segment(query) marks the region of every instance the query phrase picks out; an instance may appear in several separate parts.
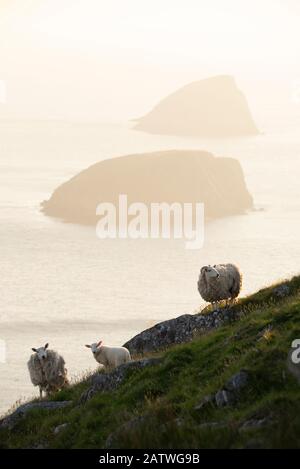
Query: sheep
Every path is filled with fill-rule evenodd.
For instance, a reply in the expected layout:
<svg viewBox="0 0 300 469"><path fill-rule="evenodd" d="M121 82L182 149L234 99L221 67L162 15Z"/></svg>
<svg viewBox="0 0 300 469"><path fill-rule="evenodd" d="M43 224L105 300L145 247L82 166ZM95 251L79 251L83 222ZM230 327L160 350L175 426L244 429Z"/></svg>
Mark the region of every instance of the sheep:
<svg viewBox="0 0 300 469"><path fill-rule="evenodd" d="M114 347L106 345L102 345L102 340L97 343L93 343L90 345L85 345L85 347L90 348L96 361L106 367L110 368L114 368L120 365L131 361L131 356L129 350L124 347Z"/></svg>
<svg viewBox="0 0 300 469"><path fill-rule="evenodd" d="M228 263L230 264L220 264L212 266L203 266L201 269L198 281L198 290L202 298L206 301L212 303L213 308L217 307L217 303L222 300L226 300L226 306L228 301L233 302L240 292L242 284L242 276L236 265Z"/></svg>
<svg viewBox="0 0 300 469"><path fill-rule="evenodd" d="M44 347L36 348L32 348L33 353L30 358L27 364L32 384L35 386L39 386L40 399L42 399L43 390L48 397L52 393L68 385L67 371L65 367L65 362L62 356L57 353L56 351L47 349L49 345L47 342Z"/></svg>

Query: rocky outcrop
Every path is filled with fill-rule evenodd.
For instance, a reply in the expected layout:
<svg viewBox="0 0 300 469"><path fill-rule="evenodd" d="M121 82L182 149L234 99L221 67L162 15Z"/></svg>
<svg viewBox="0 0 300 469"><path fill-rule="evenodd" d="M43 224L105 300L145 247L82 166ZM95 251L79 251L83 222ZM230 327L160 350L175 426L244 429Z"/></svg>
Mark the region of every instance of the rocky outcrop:
<svg viewBox="0 0 300 469"><path fill-rule="evenodd" d="M240 370L227 381L224 386L220 389L214 394L210 394L205 396L194 408L196 411L200 411L205 408L212 406L223 407L232 405L237 402L240 396L241 391L249 385L249 373L245 370Z"/></svg>
<svg viewBox="0 0 300 469"><path fill-rule="evenodd" d="M275 288L274 287L273 294L274 296L280 299L283 298L284 298L290 294L290 287L286 284L282 284Z"/></svg>
<svg viewBox="0 0 300 469"><path fill-rule="evenodd" d="M255 135L259 133L250 112L245 96L238 88L233 77L229 76L217 76L191 83L178 90L161 101L149 113L137 120L136 129L151 133L183 136L206 137L212 138Z"/></svg>
<svg viewBox="0 0 300 469"><path fill-rule="evenodd" d="M79 403L83 404L92 398L95 394L99 392L103 392L112 391L118 388L122 383L126 377L129 372L136 371L140 370L146 367L155 365L159 364L163 360L160 358L148 358L129 362L121 365L109 373L98 373L92 376L91 381L91 386L81 395Z"/></svg>
<svg viewBox="0 0 300 469"><path fill-rule="evenodd" d="M187 314L159 323L152 327L140 333L124 344L124 347L128 348L131 353L137 355L166 349L171 345L185 343L190 341L198 334L202 334L239 318L241 314L236 309L228 308L224 308L208 313L195 315Z"/></svg>
<svg viewBox="0 0 300 469"><path fill-rule="evenodd" d="M27 415L27 413L34 409L54 410L63 408L72 404L72 401L43 401L39 402L31 402L24 404L20 406L11 414L3 418L0 422L0 428L7 428L11 430L23 417Z"/></svg>
<svg viewBox="0 0 300 469"><path fill-rule="evenodd" d="M192 204L201 203L205 204L205 215L207 219L212 219L244 213L253 207L253 200L247 189L243 172L239 162L232 158L216 157L210 153L202 151L180 150L173 150L150 153L129 155L102 161L81 172L71 179L56 189L49 200L42 203L42 210L47 215L59 218L69 222L96 226L101 216L96 214L96 207L103 202L112 203L116 209L116 225L119 226L119 197L121 193L127 196L127 207L136 202L141 202L150 210L151 204L164 202L168 204L178 203L182 204L188 202ZM128 223L133 217L128 215Z"/></svg>

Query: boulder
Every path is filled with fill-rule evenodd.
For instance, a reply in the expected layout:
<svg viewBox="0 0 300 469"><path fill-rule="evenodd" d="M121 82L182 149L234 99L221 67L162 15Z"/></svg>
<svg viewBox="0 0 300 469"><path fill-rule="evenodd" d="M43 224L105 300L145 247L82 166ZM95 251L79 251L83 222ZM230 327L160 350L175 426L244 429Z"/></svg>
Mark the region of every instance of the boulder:
<svg viewBox="0 0 300 469"><path fill-rule="evenodd" d="M121 365L109 373L99 373L94 375L91 379L92 386L82 394L79 400L80 404L84 404L93 397L96 393L101 392L106 392L113 391L119 387L123 382L127 375L131 370L140 370L146 367L156 365L162 362L162 358L148 358L129 362Z"/></svg>
<svg viewBox="0 0 300 469"><path fill-rule="evenodd" d="M174 345L188 342L192 340L196 334L204 333L217 328L225 324L238 318L239 314L235 309L225 308L205 314L192 315L188 314L182 315L174 319L164 321L138 334L130 340L125 343L124 347L128 348L131 354L142 354L167 349L170 345Z"/></svg>
<svg viewBox="0 0 300 469"><path fill-rule="evenodd" d="M53 410L59 409L63 408L72 404L72 401L43 401L39 402L31 402L24 404L20 406L11 414L5 417L0 422L0 428L4 428L13 429L16 424L29 412L34 409Z"/></svg>

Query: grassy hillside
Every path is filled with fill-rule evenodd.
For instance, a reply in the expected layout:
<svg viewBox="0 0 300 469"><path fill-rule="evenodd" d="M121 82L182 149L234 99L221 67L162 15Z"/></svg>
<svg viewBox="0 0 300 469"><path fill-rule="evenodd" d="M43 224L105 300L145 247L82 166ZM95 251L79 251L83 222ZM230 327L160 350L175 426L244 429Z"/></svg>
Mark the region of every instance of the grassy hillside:
<svg viewBox="0 0 300 469"><path fill-rule="evenodd" d="M122 384L114 391L96 394L85 404L79 404L80 395L91 385L88 378L53 396L52 400L72 400L72 404L66 408L54 411L35 409L22 418L12 431L6 429L0 430L0 448L24 448L40 446L54 448L100 448L106 446L124 448L235 448L255 447L274 448L300 447L300 387L296 379L287 369L287 355L293 340L300 337L300 277L284 283L285 287L272 286L242 300L238 306L243 312L242 319L203 336L197 336L191 343L173 347L161 354L162 362L139 370L130 370ZM221 407L211 402L205 403L205 397L222 389L229 378L241 370L246 370L249 379L246 386L239 391L233 403ZM57 425L68 424L57 433L53 432Z"/></svg>

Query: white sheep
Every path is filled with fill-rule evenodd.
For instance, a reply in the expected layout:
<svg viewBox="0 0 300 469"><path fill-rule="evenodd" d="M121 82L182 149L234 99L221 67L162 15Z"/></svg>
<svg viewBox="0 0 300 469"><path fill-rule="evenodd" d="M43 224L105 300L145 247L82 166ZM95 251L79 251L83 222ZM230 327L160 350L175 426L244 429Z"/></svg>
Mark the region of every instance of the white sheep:
<svg viewBox="0 0 300 469"><path fill-rule="evenodd" d="M96 361L106 367L113 368L117 367L120 365L131 361L131 356L129 350L124 347L114 347L102 344L102 341L97 343L93 343L90 345L84 345L88 348L90 348Z"/></svg>
<svg viewBox="0 0 300 469"><path fill-rule="evenodd" d="M65 362L62 356L57 353L56 351L47 349L49 345L48 343L43 347L37 348L31 348L35 353L31 355L27 364L32 384L35 386L39 386L40 398L42 398L43 390L47 396L53 392L57 391L67 385L68 385L67 371L65 367Z"/></svg>
<svg viewBox="0 0 300 469"><path fill-rule="evenodd" d="M222 300L226 300L226 306L229 301L234 302L235 298L239 295L242 284L242 276L237 266L233 264L219 264L212 266L203 266L201 269L198 282L198 290L202 298L206 301L212 303L213 307L216 307L218 302Z"/></svg>

